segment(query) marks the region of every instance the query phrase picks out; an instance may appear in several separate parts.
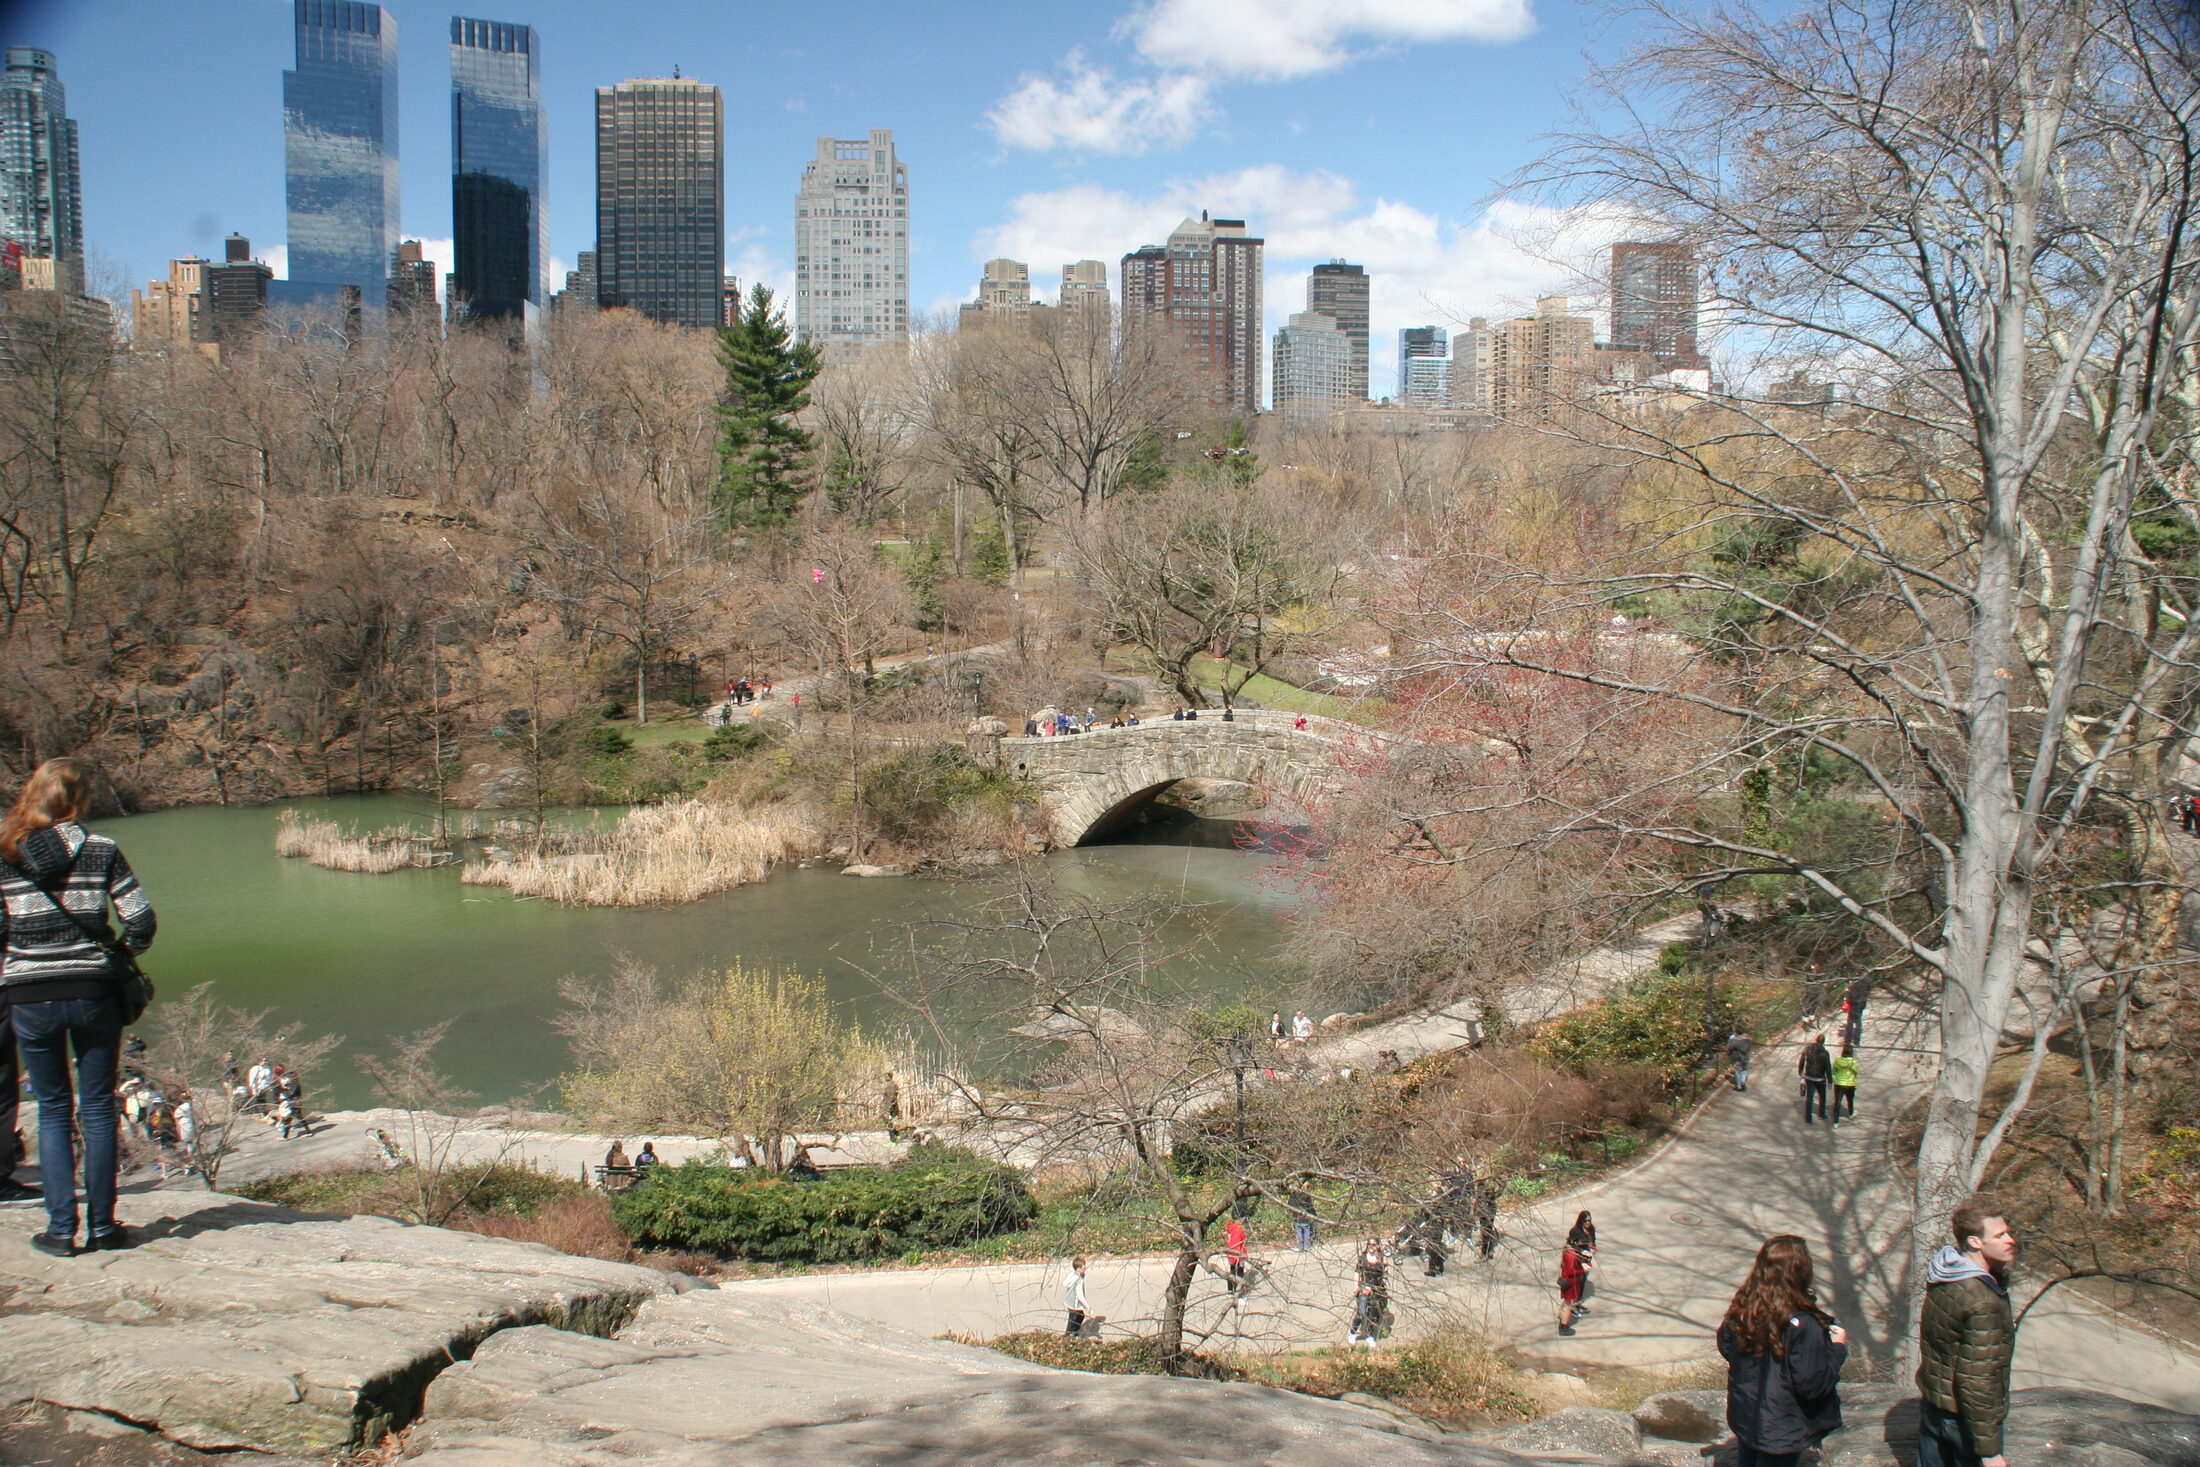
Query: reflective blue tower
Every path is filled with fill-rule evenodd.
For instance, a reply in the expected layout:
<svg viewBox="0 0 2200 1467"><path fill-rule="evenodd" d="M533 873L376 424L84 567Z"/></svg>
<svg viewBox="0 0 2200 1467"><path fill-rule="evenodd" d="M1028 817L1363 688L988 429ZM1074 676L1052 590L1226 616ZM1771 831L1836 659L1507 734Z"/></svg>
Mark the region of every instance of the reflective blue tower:
<svg viewBox="0 0 2200 1467"><path fill-rule="evenodd" d="M367 310L379 310L385 299L390 260L400 237L396 22L381 6L349 0L294 0L296 68L284 74L284 101L289 280L306 287L356 286Z"/></svg>
<svg viewBox="0 0 2200 1467"><path fill-rule="evenodd" d="M454 258L453 287L457 304L473 319L524 319L547 299L547 136L540 94L539 40L529 26L455 17L451 21Z"/></svg>

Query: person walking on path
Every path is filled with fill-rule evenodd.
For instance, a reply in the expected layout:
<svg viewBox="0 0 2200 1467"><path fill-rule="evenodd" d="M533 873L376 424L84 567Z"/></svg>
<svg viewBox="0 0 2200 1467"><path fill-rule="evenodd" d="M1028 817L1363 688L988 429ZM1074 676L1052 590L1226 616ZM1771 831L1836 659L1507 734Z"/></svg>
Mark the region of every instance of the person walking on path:
<svg viewBox="0 0 2200 1467"><path fill-rule="evenodd" d="M1593 1271L1596 1265L1597 1243L1596 1229L1589 1210L1583 1209L1578 1214L1567 1235L1567 1245L1582 1254L1590 1275L1584 1282L1582 1297L1576 1308L1577 1315L1586 1315L1591 1311L1587 1301L1593 1291Z"/></svg>
<svg viewBox="0 0 2200 1467"><path fill-rule="evenodd" d="M1381 1336L1388 1311L1387 1278L1387 1258L1380 1239L1371 1237L1365 1242L1356 1262L1353 1319L1347 1343L1370 1349Z"/></svg>
<svg viewBox="0 0 2200 1467"><path fill-rule="evenodd" d="M1558 1335L1570 1337L1575 1333L1574 1325L1586 1288L1590 1264L1586 1255L1579 1249L1570 1244L1562 1252L1559 1271L1559 1291L1560 1305Z"/></svg>
<svg viewBox="0 0 2200 1467"><path fill-rule="evenodd" d="M1735 1092L1747 1092L1749 1068L1754 1042L1748 1034L1736 1030L1726 1040L1726 1049L1731 1066L1730 1085Z"/></svg>
<svg viewBox="0 0 2200 1467"><path fill-rule="evenodd" d="M1780 1235L1767 1239L1717 1330L1718 1349L1728 1364L1727 1421L1738 1441L1737 1467L1796 1467L1805 1452L1843 1425L1837 1386L1847 1355L1847 1333L1816 1301L1809 1247L1799 1236Z"/></svg>
<svg viewBox="0 0 2200 1467"><path fill-rule="evenodd" d="M80 1158L72 1130L80 1130L87 1247L94 1250L128 1247L129 1235L114 1217L118 1167L116 1097L122 1030L131 1017L124 1007L125 963L152 943L156 928L154 909L115 842L76 823L91 805L96 779L89 763L62 757L38 765L0 826L0 906L5 914L5 947L0 952L0 987L39 1109L41 1180L48 1221L31 1244L51 1256L72 1256L79 1218L76 1180ZM106 917L110 906L122 925L121 954ZM72 1048L76 1067L74 1097L69 1084Z"/></svg>
<svg viewBox="0 0 2200 1467"><path fill-rule="evenodd" d="M1302 1182L1287 1193L1286 1202L1294 1222L1296 1251L1306 1252L1313 1247L1317 1219L1313 1199Z"/></svg>
<svg viewBox="0 0 2200 1467"><path fill-rule="evenodd" d="M1827 1116L1828 1090L1832 1073L1832 1060L1822 1033L1814 1036L1805 1046L1798 1060L1798 1073L1801 1078L1805 1123L1813 1124L1813 1111L1820 1117Z"/></svg>
<svg viewBox="0 0 2200 1467"><path fill-rule="evenodd" d="M1856 1056L1853 1043L1844 1043L1841 1054L1832 1060L1830 1068L1833 1100L1831 1122L1837 1125L1843 1118L1854 1119L1856 1091L1860 1072L1860 1063Z"/></svg>
<svg viewBox="0 0 2200 1467"><path fill-rule="evenodd" d="M1481 1258L1486 1261L1493 1257L1502 1237L1498 1227L1498 1205L1501 1189L1494 1176L1479 1173L1473 1183L1472 1196L1473 1219L1479 1236L1479 1250Z"/></svg>
<svg viewBox="0 0 2200 1467"><path fill-rule="evenodd" d="M1243 1291L1247 1278L1247 1262L1248 1236L1244 1221L1234 1214L1228 1221L1225 1231L1225 1250L1228 1264L1229 1292L1234 1295Z"/></svg>
<svg viewBox="0 0 2200 1467"><path fill-rule="evenodd" d="M2007 1467L2002 1433L2008 1409L2015 1330L2005 1279L2017 1253L2017 1242L1998 1206L1984 1198L1974 1198L1956 1209L1950 1221L1954 1242L1943 1246L1929 1264L1921 1324L1920 1364L1915 1378L1921 1397L1917 1467Z"/></svg>
<svg viewBox="0 0 2200 1467"><path fill-rule="evenodd" d="M1072 1270L1067 1284L1065 1301L1067 1314L1065 1335L1069 1338L1078 1338L1084 1329L1088 1304L1086 1289L1087 1260L1082 1255L1072 1259Z"/></svg>

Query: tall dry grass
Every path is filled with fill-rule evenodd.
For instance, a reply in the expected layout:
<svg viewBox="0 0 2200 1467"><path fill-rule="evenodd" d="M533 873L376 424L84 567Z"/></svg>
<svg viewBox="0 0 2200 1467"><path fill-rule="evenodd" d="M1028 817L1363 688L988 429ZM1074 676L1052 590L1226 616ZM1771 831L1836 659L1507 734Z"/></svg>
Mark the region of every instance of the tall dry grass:
<svg viewBox="0 0 2200 1467"><path fill-rule="evenodd" d="M362 835L355 827L348 829L331 820L309 819L292 809L280 813L275 843L279 857L302 858L321 868L380 875L418 865L420 849L412 832L398 827Z"/></svg>
<svg viewBox="0 0 2200 1467"><path fill-rule="evenodd" d="M505 886L517 894L573 905L648 906L679 904L764 878L775 863L814 852L817 842L814 829L802 815L779 809L751 812L689 800L633 810L596 842L597 849L576 854L523 855L513 859L469 864L461 875L466 883Z"/></svg>

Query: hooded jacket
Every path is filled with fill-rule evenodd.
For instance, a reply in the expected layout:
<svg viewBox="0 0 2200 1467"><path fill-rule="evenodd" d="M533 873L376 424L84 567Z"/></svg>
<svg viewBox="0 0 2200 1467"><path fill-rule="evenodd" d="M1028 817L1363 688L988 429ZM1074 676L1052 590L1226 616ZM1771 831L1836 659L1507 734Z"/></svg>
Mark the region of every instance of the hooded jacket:
<svg viewBox="0 0 2200 1467"><path fill-rule="evenodd" d="M1921 1362L1915 1379L1922 1397L1941 1410L1960 1418L1970 1447L1982 1457L2001 1455L2015 1330L2006 1290L1990 1271L1951 1245L1943 1247L1930 1263L1921 1324Z"/></svg>
<svg viewBox="0 0 2200 1467"><path fill-rule="evenodd" d="M1783 1329L1783 1357L1744 1352L1729 1321L1721 1321L1717 1344L1729 1367L1726 1420L1738 1439L1761 1453L1800 1453L1843 1425L1837 1385L1848 1354L1847 1346L1833 1344L1826 1325L1813 1313L1801 1312L1791 1316Z"/></svg>
<svg viewBox="0 0 2200 1467"><path fill-rule="evenodd" d="M101 997L114 991L119 977L107 955L77 926L78 922L111 942L106 910L110 902L123 927L122 940L133 953L149 947L156 929L153 908L113 839L89 833L71 821L28 833L20 842L20 859L0 868L0 902L4 902L6 936L0 955L0 995L12 1002ZM66 908L66 913L46 894L49 888Z"/></svg>

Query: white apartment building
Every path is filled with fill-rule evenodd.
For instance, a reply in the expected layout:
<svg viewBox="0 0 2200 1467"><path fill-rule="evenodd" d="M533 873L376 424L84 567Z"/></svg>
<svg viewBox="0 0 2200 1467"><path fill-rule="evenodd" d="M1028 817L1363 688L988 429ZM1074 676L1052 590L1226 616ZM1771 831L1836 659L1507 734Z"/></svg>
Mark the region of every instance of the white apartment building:
<svg viewBox="0 0 2200 1467"><path fill-rule="evenodd" d="M1354 399L1352 337L1333 317L1311 312L1291 314L1286 325L1274 334L1274 409L1289 419L1313 418L1336 410Z"/></svg>
<svg viewBox="0 0 2200 1467"><path fill-rule="evenodd" d="M798 334L819 346L858 345L905 338L909 326L908 170L896 157L891 129L875 129L863 141L819 137L816 157L806 165L795 205L796 277L795 323Z"/></svg>

